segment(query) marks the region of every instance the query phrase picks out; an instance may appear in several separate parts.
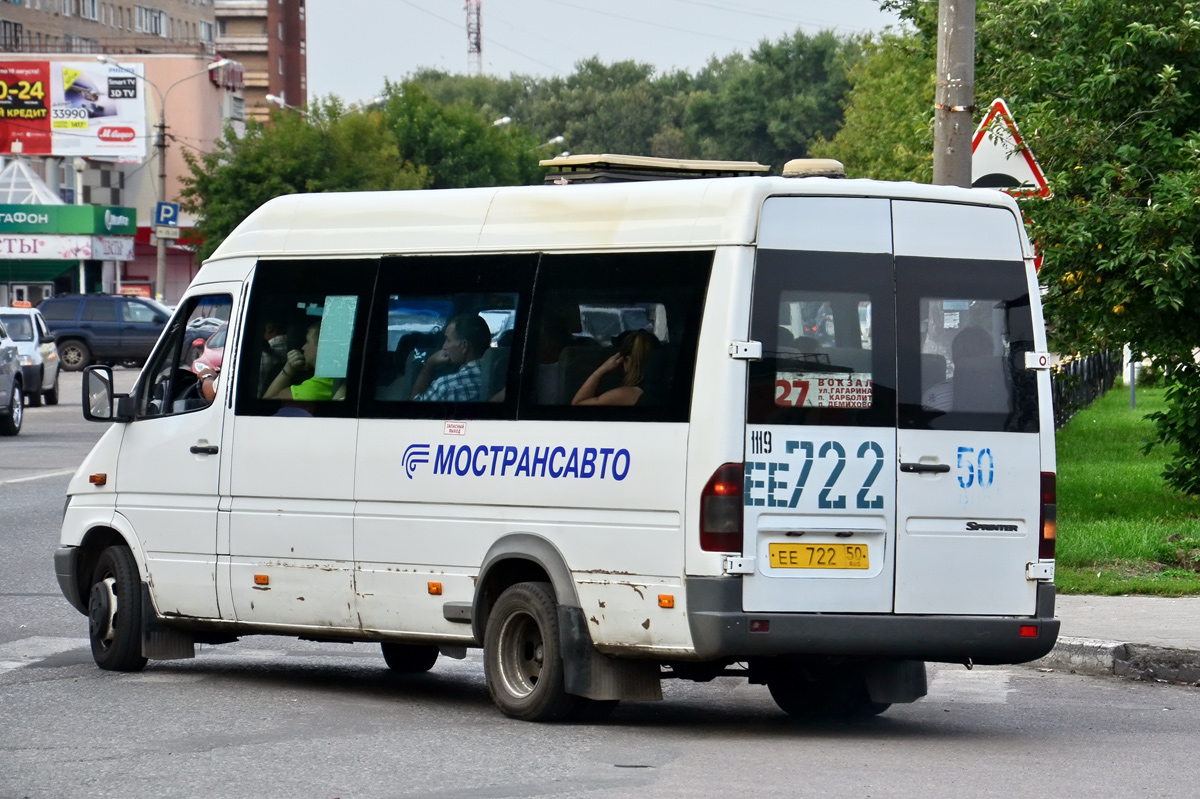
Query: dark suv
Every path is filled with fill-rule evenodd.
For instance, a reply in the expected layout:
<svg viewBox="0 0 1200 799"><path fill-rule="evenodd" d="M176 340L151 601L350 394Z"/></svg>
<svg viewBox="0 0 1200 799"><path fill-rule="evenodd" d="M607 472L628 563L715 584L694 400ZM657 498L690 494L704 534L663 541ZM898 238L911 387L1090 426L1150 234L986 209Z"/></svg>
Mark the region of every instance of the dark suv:
<svg viewBox="0 0 1200 799"><path fill-rule="evenodd" d="M76 295L66 294L45 299L38 307L49 329L55 336L62 368L69 371L79 371L94 362L141 364L148 356L170 316L170 310L158 303L141 297L103 294Z"/></svg>

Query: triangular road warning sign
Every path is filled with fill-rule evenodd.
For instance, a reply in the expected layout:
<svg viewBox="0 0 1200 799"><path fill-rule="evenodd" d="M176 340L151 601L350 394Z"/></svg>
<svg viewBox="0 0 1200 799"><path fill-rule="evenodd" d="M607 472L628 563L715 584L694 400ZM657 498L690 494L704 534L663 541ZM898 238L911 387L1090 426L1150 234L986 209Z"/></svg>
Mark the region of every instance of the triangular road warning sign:
<svg viewBox="0 0 1200 799"><path fill-rule="evenodd" d="M972 187L997 188L1016 198L1049 197L1051 193L1042 170L1021 137L1016 124L1004 100L997 98L992 103L986 115L974 134L972 145Z"/></svg>

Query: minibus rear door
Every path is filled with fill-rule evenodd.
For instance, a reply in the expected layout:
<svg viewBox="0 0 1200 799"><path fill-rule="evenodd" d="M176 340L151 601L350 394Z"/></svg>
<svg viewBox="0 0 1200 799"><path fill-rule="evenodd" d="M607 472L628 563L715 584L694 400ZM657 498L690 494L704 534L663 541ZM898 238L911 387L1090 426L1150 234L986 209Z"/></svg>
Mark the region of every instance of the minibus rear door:
<svg viewBox="0 0 1200 799"><path fill-rule="evenodd" d="M766 200L760 221L750 336L763 344L763 359L750 362L745 451L744 530L743 556L754 565L742 578L744 611L877 613L892 611L896 496L895 313L890 201L881 198L777 197Z"/></svg>
<svg viewBox="0 0 1200 799"><path fill-rule="evenodd" d="M1027 565L1038 561L1040 497L1040 439L1036 373L1024 368L1026 353L1036 350L1031 302L1036 300L1036 284L1024 263L1017 217L1006 208L897 201L893 203L897 286L900 472L897 478L896 613L933 614L1033 615L1036 604L1036 582L1027 578Z"/></svg>

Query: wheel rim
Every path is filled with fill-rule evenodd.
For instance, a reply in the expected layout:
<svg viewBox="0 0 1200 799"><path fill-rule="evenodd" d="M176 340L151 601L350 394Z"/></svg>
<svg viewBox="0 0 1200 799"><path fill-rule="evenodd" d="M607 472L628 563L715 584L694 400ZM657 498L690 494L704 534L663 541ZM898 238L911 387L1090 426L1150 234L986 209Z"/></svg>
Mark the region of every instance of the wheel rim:
<svg viewBox="0 0 1200 799"><path fill-rule="evenodd" d="M11 409L12 423L14 427L19 428L22 422L24 401L22 392L20 386L14 386L12 394L12 402Z"/></svg>
<svg viewBox="0 0 1200 799"><path fill-rule="evenodd" d="M60 350L60 357L63 363L69 367L74 367L81 363L83 359L82 351L77 346L69 345Z"/></svg>
<svg viewBox="0 0 1200 799"><path fill-rule="evenodd" d="M544 666L545 648L541 629L535 618L527 612L518 610L509 615L504 621L498 641L500 678L507 692L518 699L528 697L537 687Z"/></svg>
<svg viewBox="0 0 1200 799"><path fill-rule="evenodd" d="M118 608L118 599L116 593L116 581L114 577L108 576L101 581L94 584L89 603L89 628L92 639L105 649L111 645L113 640Z"/></svg>

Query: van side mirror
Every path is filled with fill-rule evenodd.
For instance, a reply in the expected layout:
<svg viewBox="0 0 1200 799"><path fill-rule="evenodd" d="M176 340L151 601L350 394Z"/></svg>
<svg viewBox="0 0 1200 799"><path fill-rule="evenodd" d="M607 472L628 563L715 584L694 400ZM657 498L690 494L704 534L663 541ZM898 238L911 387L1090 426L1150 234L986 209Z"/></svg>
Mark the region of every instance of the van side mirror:
<svg viewBox="0 0 1200 799"><path fill-rule="evenodd" d="M57 339L56 334L48 332L41 336L42 343L55 343Z"/></svg>
<svg viewBox="0 0 1200 799"><path fill-rule="evenodd" d="M126 422L132 419L129 409L128 396L115 394L112 370L111 366L89 366L84 371L82 397L83 413L86 420L105 422Z"/></svg>

